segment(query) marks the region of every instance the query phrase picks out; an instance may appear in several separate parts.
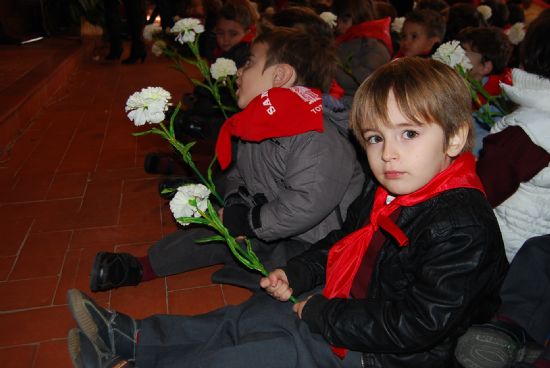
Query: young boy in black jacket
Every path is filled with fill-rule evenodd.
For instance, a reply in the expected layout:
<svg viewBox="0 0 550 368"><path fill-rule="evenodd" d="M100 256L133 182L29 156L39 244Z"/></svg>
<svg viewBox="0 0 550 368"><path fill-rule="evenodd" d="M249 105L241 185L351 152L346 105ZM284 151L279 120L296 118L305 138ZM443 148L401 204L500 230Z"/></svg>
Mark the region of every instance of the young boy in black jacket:
<svg viewBox="0 0 550 368"><path fill-rule="evenodd" d="M285 268L276 270L260 282L268 294L281 301L287 301L291 294L312 293L292 307L259 293L243 304L194 317L156 315L140 320L102 308L76 289L68 292L69 307L79 327L69 334L69 346L74 360L153 367L241 367L249 365L268 367L448 367L453 364L452 352L458 335L471 323L489 317L496 306L496 296L507 264L497 223L475 172L474 158L467 150L471 147L470 96L464 82L452 69L434 60L403 58L379 68L359 89L352 109L352 124L355 134L365 147L370 166L379 184L367 188L354 203L343 230L334 232L301 255L292 259Z"/></svg>

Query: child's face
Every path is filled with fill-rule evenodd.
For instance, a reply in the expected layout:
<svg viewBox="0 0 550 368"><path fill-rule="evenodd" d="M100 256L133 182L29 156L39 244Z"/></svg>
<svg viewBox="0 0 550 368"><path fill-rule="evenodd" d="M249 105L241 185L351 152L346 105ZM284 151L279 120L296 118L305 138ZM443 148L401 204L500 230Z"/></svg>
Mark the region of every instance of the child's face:
<svg viewBox="0 0 550 368"><path fill-rule="evenodd" d="M270 66L264 70L265 65L268 53L269 47L266 43L254 43L250 50L250 55L244 66L237 71L237 89L236 93L238 98L238 106L242 109L246 107L251 100L263 92L273 87L274 83L275 71L276 65Z"/></svg>
<svg viewBox="0 0 550 368"><path fill-rule="evenodd" d="M402 30L400 44L400 51L405 56L416 56L423 55L430 52L435 43L440 41L437 37L429 37L425 26L414 22L405 22Z"/></svg>
<svg viewBox="0 0 550 368"><path fill-rule="evenodd" d="M353 20L352 17L348 16L339 16L337 19L337 24L335 30L335 34L337 35L341 35L345 33L353 24Z"/></svg>
<svg viewBox="0 0 550 368"><path fill-rule="evenodd" d="M388 118L391 124L387 126L382 124L375 129L364 130L363 136L366 142L366 152L371 170L381 185L394 195L405 195L416 191L428 183L431 179L450 165L453 152L445 148L445 137L443 129L435 123L428 123L419 125L411 121L400 112L392 92L388 99Z"/></svg>
<svg viewBox="0 0 550 368"><path fill-rule="evenodd" d="M477 52L473 51L470 43L464 43L461 45L465 51L466 56L468 57L472 65L472 69L467 72L475 79L481 81L484 77L492 72L492 63L488 62L483 62L483 58L481 54Z"/></svg>
<svg viewBox="0 0 550 368"><path fill-rule="evenodd" d="M246 31L241 24L237 22L232 20L228 20L224 18L220 18L217 23L215 32L217 44L222 51L226 52L239 43L245 35Z"/></svg>

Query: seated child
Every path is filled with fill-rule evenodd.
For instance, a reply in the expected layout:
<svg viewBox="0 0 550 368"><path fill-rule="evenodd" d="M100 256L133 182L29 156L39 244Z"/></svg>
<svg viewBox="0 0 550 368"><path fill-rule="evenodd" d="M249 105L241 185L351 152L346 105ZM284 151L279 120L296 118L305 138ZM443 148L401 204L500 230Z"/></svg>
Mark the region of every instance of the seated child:
<svg viewBox="0 0 550 368"><path fill-rule="evenodd" d="M426 9L424 10L414 10L406 15L401 34L400 47L395 57L412 56L427 56L431 55L435 47L443 41L445 34L445 19L438 13L432 10Z"/></svg>
<svg viewBox="0 0 550 368"><path fill-rule="evenodd" d="M333 12L337 15L336 40L340 67L336 75L336 82L343 91L341 101L347 108L351 107L351 103L355 92L363 80L379 67L388 62L393 51L390 32L391 19L389 17L382 19L377 19L375 8L372 0L341 0L333 4Z"/></svg>
<svg viewBox="0 0 550 368"><path fill-rule="evenodd" d="M488 93L493 96L499 96L501 93L500 83L512 84L512 79L511 71L507 66L512 53L512 45L501 29L494 27L467 27L460 32L457 36L457 40L460 41L472 65L472 69L468 72L472 77L480 82ZM479 108L487 102L483 96L478 93L479 104L474 104L473 107L474 112L473 116L475 122L474 126L476 141L473 152L477 157L482 146L483 138L488 134L491 127L486 125L475 113ZM491 105L490 109L497 109Z"/></svg>
<svg viewBox="0 0 550 368"><path fill-rule="evenodd" d="M223 221L233 236L245 235L252 239L253 247L262 261L271 266L285 264L287 259L299 253L331 231L341 226L350 203L360 192L364 178L352 145L333 123L323 118L320 90L326 89L333 77L336 64L334 49L321 38L300 30L279 28L260 34L252 44L250 57L243 68L239 69L237 83L238 107L246 109L227 120L220 133L217 145L218 160L224 169L231 160L230 135L240 138L235 161L225 176ZM214 235L212 231L202 228L175 231L150 247L147 256L139 259L127 253L99 253L96 257L91 274L91 290L96 291L107 290L215 264L225 263L226 267L216 274L215 281L224 282L220 275L231 273L231 283L257 289L259 276L241 269L235 262L225 243L195 244L196 240Z"/></svg>
<svg viewBox="0 0 550 368"><path fill-rule="evenodd" d="M469 27L481 27L488 26L482 15L477 9L475 5L467 3L460 3L460 2L452 5L449 9L445 38L444 42L455 40L459 32L463 29Z"/></svg>
<svg viewBox="0 0 550 368"><path fill-rule="evenodd" d="M69 347L73 361L113 362L144 367L216 367L244 367L248 365L276 367L450 367L457 335L471 323L489 317L496 306L495 296L507 265L498 226L475 171L474 157L468 151L471 145L470 95L462 79L449 67L432 59L401 58L378 69L362 85L357 92L351 115L354 132L365 147L371 168L378 181L377 188L371 183L352 205L343 230L336 234L351 233L333 245L328 237L316 244L308 251L292 259L285 268L275 270L260 281L269 295L258 293L241 305L227 307L199 316L157 315L141 320L103 308L77 290L68 291L68 305L79 328L69 332ZM291 293L297 296L305 292L310 293L292 307L287 301ZM325 283L323 294L318 293Z"/></svg>

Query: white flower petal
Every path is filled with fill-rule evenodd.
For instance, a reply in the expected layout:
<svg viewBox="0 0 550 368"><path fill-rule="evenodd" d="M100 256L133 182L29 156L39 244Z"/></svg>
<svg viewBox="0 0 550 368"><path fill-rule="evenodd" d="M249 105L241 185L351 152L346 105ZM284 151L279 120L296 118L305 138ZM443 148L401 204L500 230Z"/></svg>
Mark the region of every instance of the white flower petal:
<svg viewBox="0 0 550 368"><path fill-rule="evenodd" d="M334 14L330 12L322 12L320 15L321 19L322 19L332 28L336 27L337 23L337 16Z"/></svg>
<svg viewBox="0 0 550 368"><path fill-rule="evenodd" d="M236 75L237 69L235 62L233 60L224 58L219 58L211 65L210 70L211 74L214 80L218 80L230 76Z"/></svg>
<svg viewBox="0 0 550 368"><path fill-rule="evenodd" d="M396 33L400 34L404 25L405 17L396 17L393 21L391 25L391 30Z"/></svg>

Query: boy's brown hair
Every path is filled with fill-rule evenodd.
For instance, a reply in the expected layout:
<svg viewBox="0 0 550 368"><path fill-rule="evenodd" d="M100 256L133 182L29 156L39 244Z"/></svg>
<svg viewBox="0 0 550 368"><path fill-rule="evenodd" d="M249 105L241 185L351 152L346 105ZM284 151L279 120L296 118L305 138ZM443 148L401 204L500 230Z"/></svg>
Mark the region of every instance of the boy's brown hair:
<svg viewBox="0 0 550 368"><path fill-rule="evenodd" d="M390 124L387 107L389 94L393 93L397 104L402 114L413 122L421 125L432 123L442 126L445 136L445 147L447 147L450 139L463 127L468 127L469 131L466 143L462 152L470 151L473 146L473 140L470 93L463 79L451 68L443 63L430 59L414 57L402 57L380 67L363 82L357 91L354 100L350 117L351 128L359 142L365 147L366 142L362 133L369 128L375 128L381 124L386 125Z"/></svg>
<svg viewBox="0 0 550 368"><path fill-rule="evenodd" d="M408 13L405 17L405 22L415 23L424 27L426 31L428 37L437 37L441 43L445 36L446 26L446 22L443 16L439 13L433 10L427 9L422 10L414 10Z"/></svg>
<svg viewBox="0 0 550 368"><path fill-rule="evenodd" d="M339 17L348 17L352 19L352 24L356 25L367 21L371 21L377 19L378 17L374 3L372 0L339 0L334 2L333 7L333 12Z"/></svg>
<svg viewBox="0 0 550 368"><path fill-rule="evenodd" d="M494 27L467 27L461 31L457 36L457 40L464 44L469 44L472 50L482 55L482 62L492 61L493 69L490 74L499 74L503 73L508 64L509 61L512 54L513 47L508 38L500 28Z"/></svg>
<svg viewBox="0 0 550 368"><path fill-rule="evenodd" d="M245 31L249 29L257 20L258 17L256 12L248 0L228 0L221 8L218 13L218 19L221 18L228 20L234 21L242 25Z"/></svg>
<svg viewBox="0 0 550 368"><path fill-rule="evenodd" d="M296 80L295 85L301 85L318 89L322 91L328 91L334 77L337 66L337 58L333 44L325 42L325 37L320 37L300 29L280 27L274 27L269 30L262 33L255 38L254 43L264 43L268 45L267 57L264 69L276 64L287 64L293 67L296 72Z"/></svg>

